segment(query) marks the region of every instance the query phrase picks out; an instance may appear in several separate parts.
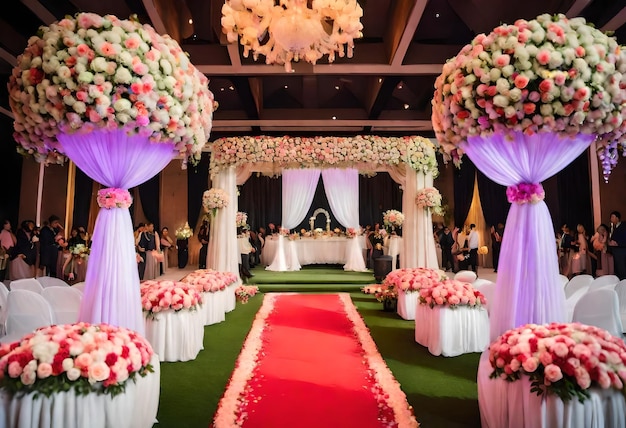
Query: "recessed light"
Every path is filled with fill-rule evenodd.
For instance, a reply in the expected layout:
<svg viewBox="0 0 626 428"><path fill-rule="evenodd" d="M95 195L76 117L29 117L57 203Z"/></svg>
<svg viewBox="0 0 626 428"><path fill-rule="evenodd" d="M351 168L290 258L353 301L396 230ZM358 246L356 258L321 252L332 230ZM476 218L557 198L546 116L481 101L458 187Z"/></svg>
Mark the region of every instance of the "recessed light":
<svg viewBox="0 0 626 428"><path fill-rule="evenodd" d="M332 120L336 120L338 118L336 116L332 116Z"/></svg>
<svg viewBox="0 0 626 428"><path fill-rule="evenodd" d="M288 85L284 85L284 89L288 89Z"/></svg>
<svg viewBox="0 0 626 428"><path fill-rule="evenodd" d="M229 90L233 91L235 89L234 86L230 85L232 86L229 86Z"/></svg>
<svg viewBox="0 0 626 428"><path fill-rule="evenodd" d="M410 106L408 106L410 105L405 103L403 106L406 111L407 108L408 110Z"/></svg>
<svg viewBox="0 0 626 428"><path fill-rule="evenodd" d="M188 20L189 24L193 24L193 19L189 18L191 19Z"/></svg>
<svg viewBox="0 0 626 428"><path fill-rule="evenodd" d="M403 84L401 83L400 82L397 86L398 89L402 89L403 88Z"/></svg>
<svg viewBox="0 0 626 428"><path fill-rule="evenodd" d="M224 91L226 89L224 87L220 87L220 91Z"/></svg>
<svg viewBox="0 0 626 428"><path fill-rule="evenodd" d="M340 88L340 86L336 85L335 88L337 90L341 89Z"/></svg>
<svg viewBox="0 0 626 428"><path fill-rule="evenodd" d="M436 18L439 18L440 16L439 12L438 14L437 12L435 15Z"/></svg>
<svg viewBox="0 0 626 428"><path fill-rule="evenodd" d="M378 81L380 83L382 83L383 79L381 78L379 78Z"/></svg>

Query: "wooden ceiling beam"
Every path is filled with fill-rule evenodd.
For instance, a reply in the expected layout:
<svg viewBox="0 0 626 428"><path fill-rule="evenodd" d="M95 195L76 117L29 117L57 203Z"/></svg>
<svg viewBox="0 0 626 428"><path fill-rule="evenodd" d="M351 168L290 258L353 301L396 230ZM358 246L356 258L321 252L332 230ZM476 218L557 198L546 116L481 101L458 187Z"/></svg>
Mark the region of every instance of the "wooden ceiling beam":
<svg viewBox="0 0 626 428"><path fill-rule="evenodd" d="M0 106L0 114L2 114L12 119L14 119L14 116L12 111L4 107Z"/></svg>
<svg viewBox="0 0 626 428"><path fill-rule="evenodd" d="M386 64L318 64L314 66L307 64L294 64L292 73L285 73L283 65L269 65L261 64L243 65L238 68L228 65L218 65L200 64L193 62L200 71L209 76L214 75L258 75L262 76L273 75L304 75L309 74L332 75L348 75L352 74L363 75L440 75L444 63L413 64L398 66L393 66Z"/></svg>
<svg viewBox="0 0 626 428"><path fill-rule="evenodd" d="M273 119L251 120L221 120L217 119L213 121L212 131L215 132L226 129L255 127L283 129L288 128L300 129L304 128L319 129L325 129L330 128L339 129L349 127L357 127L361 128L370 126L378 128L383 127L391 130L392 128L411 129L428 131L432 130L432 124L430 120L381 120L373 121L369 119L347 119L343 120L339 119L335 120L321 119Z"/></svg>
<svg viewBox="0 0 626 428"><path fill-rule="evenodd" d="M584 9L593 1L591 0L575 0L573 4L570 6L569 10L565 13L568 18L571 18L579 16Z"/></svg>
<svg viewBox="0 0 626 428"><path fill-rule="evenodd" d="M12 54L6 50L2 47L0 47L0 58L7 62L9 64L13 67L17 64L17 58Z"/></svg>
<svg viewBox="0 0 626 428"><path fill-rule="evenodd" d="M263 83L261 78L255 77L250 77L248 80L250 89L257 112L257 117L261 117L263 110Z"/></svg>
<svg viewBox="0 0 626 428"><path fill-rule="evenodd" d="M180 9L185 6L175 0L142 0L145 9L152 23L152 25L159 34L167 34L175 40L179 42L184 38L181 26L181 17L185 11Z"/></svg>
<svg viewBox="0 0 626 428"><path fill-rule="evenodd" d="M389 55L389 64L395 66L402 65L406 53L421 19L428 0L400 0L395 2L391 13L392 19L391 23L388 27L388 31L385 38Z"/></svg>
<svg viewBox="0 0 626 428"><path fill-rule="evenodd" d="M608 31L615 31L621 27L626 23L626 7L624 7L611 19L600 29L605 32Z"/></svg>
<svg viewBox="0 0 626 428"><path fill-rule="evenodd" d="M44 5L42 5L40 1L36 0L21 0L21 2L31 10L44 24L48 25L58 20Z"/></svg>

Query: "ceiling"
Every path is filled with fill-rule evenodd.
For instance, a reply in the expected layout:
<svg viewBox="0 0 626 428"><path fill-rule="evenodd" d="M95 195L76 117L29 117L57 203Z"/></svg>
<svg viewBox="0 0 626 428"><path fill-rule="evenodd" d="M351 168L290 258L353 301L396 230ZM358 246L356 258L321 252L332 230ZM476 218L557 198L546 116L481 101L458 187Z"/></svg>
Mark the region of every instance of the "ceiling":
<svg viewBox="0 0 626 428"><path fill-rule="evenodd" d="M613 31L622 44L626 44L626 0L536 0L514 1L490 0L361 0L364 38L355 41L354 58L339 58L329 65L323 57L316 66L302 62L293 64L294 72L288 74L281 65L266 65L262 58L257 62L243 56L240 46L226 43L220 24L222 0L13 0L0 9L0 80L7 82L13 64L39 26L82 11L116 15L122 19L136 13L140 21L150 23L159 33L167 33L179 41L197 67L208 76L219 107L215 114L212 137L246 134L292 135L372 133L382 135L418 134L431 137L430 106L434 81L446 59L453 56L478 33L486 32L503 22L512 22L518 18L530 19L542 13L564 13L569 16L583 16L602 30ZM10 115L6 83L0 86L0 114Z"/></svg>

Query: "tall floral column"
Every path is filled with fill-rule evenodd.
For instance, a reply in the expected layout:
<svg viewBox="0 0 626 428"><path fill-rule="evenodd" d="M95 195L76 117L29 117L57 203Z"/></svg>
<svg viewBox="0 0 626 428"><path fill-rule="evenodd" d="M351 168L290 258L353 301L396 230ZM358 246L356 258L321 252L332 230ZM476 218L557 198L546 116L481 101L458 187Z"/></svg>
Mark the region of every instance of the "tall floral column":
<svg viewBox="0 0 626 428"><path fill-rule="evenodd" d="M509 187L507 193L513 205L510 210L503 239L491 320L491 339L508 330L527 323L539 324L565 321L564 295L558 277L558 267L551 218L543 199L542 182L562 169L584 151L599 136L605 141L611 141L623 126L624 92L621 88L625 66L624 54L614 39L587 25L583 18L568 19L563 15L552 16L545 14L532 21L518 20L512 25L501 25L488 35L481 34L444 65L442 75L438 77L433 105L433 126L444 150L456 160L465 152L482 172L496 182Z"/></svg>
<svg viewBox="0 0 626 428"><path fill-rule="evenodd" d="M75 16L41 27L38 35L31 37L24 53L20 55L9 82L10 104L15 117L15 137L24 153L33 154L38 161L62 162L65 154L91 178L110 188L113 195L126 195L126 189L139 185L159 173L176 154L197 160L208 137L212 121L213 101L206 77L190 64L187 56L176 42L167 36L159 36L151 26L109 15L103 17L92 13L80 13ZM93 230L93 244L87 272L85 292L80 311L80 320L92 323L108 323L144 332L139 295L139 283L130 215L123 203L120 208L102 207Z"/></svg>

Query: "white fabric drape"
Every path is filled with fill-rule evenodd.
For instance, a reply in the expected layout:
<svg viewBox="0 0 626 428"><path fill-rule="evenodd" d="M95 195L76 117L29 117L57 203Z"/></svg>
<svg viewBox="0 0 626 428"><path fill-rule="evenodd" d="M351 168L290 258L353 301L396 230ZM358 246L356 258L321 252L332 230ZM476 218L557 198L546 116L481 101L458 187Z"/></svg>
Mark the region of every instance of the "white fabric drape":
<svg viewBox="0 0 626 428"><path fill-rule="evenodd" d="M283 228L292 229L299 225L305 217L312 203L320 174L320 169L284 169L282 176L282 215L281 224Z"/></svg>
<svg viewBox="0 0 626 428"><path fill-rule="evenodd" d="M400 259L402 268L407 268L424 267L437 269L438 265L436 249L433 234L432 217L430 211L417 206L415 200L418 190L424 188L433 186L433 178L432 174L425 174L414 170L407 165L406 168L406 179L403 194L403 213L406 218L402 227L403 237L402 242L403 246Z"/></svg>
<svg viewBox="0 0 626 428"><path fill-rule="evenodd" d="M513 203L509 212L502 244L494 302L490 316L491 341L508 330L527 323L566 322L565 298L559 277L558 263L554 240L554 233L550 213L544 201L536 203ZM595 137L590 135L580 135L570 138L548 133L529 135L518 133L512 136L496 135L488 137L471 137L462 148L476 166L488 177L501 185L510 186L522 183L538 184L557 173L582 153L591 143Z"/></svg>
<svg viewBox="0 0 626 428"><path fill-rule="evenodd" d="M358 171L355 169L323 169L322 174L325 192L332 212L340 224L346 228L359 228L359 182Z"/></svg>
<svg viewBox="0 0 626 428"><path fill-rule="evenodd" d="M232 272L239 275L239 264L240 256L238 248L236 225L235 219L238 208L238 199L236 185L236 175L234 166L222 170L213 178L212 187L221 189L225 191L229 198L229 204L224 208L218 209L215 216L211 216L211 221L210 236L207 254L207 268L224 272Z"/></svg>
<svg viewBox="0 0 626 428"><path fill-rule="evenodd" d="M103 322L132 329L143 335L144 329L139 289L139 278L135 254L135 247L132 223L128 208L103 209L99 211L93 232L91 252L85 280L86 284L80 310L79 320L91 323ZM87 134L61 134L57 137L67 156L92 179L108 187L127 189L134 187L148 180L162 170L174 156L174 145L166 143L152 143L148 138L137 135L129 136L122 130L102 130L93 131Z"/></svg>

